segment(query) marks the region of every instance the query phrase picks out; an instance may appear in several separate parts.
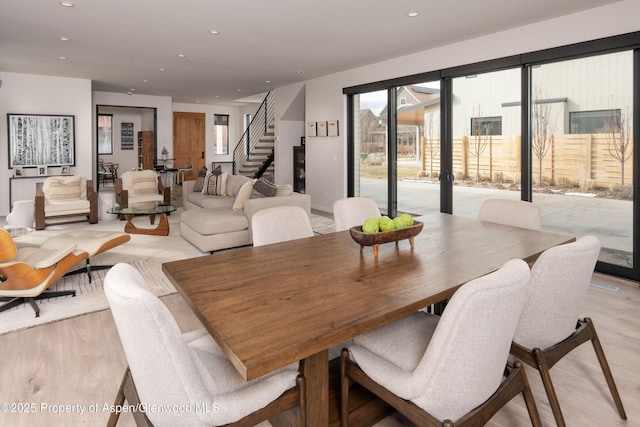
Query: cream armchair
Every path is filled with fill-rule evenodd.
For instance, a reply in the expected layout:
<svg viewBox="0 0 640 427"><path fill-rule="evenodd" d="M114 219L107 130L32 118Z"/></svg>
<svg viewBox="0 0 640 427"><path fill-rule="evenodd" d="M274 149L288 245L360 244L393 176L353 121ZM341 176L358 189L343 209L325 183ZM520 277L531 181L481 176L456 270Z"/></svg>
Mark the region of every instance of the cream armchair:
<svg viewBox="0 0 640 427"><path fill-rule="evenodd" d="M42 183L36 183L35 210L35 220L36 230L43 230L48 219L63 220L55 223L70 223L88 220L90 224L98 223L98 195L94 190L92 182L80 176L62 176L60 177L49 177Z"/></svg>
<svg viewBox="0 0 640 427"><path fill-rule="evenodd" d="M121 177L116 179L116 203L122 207L126 207L130 204L153 201L163 202L169 204L171 200L170 187L164 187L157 172L150 170L143 170L141 171L129 171L122 174Z"/></svg>

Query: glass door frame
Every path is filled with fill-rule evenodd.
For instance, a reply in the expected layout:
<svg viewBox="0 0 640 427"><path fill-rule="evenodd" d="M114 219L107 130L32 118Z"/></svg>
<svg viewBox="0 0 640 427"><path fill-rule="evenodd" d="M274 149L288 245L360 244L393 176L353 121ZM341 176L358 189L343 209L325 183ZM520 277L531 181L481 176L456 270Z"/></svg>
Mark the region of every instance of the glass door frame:
<svg viewBox="0 0 640 427"><path fill-rule="evenodd" d="M640 86L640 32L626 34L502 58L409 76L345 88L343 92L347 97L347 112L348 124L347 143L348 163L347 196L354 196L354 159L355 161L353 126L355 115L353 100L355 94L384 89L388 90L388 105L395 105L395 87L425 81L440 80L441 96L441 140L440 211L446 213L453 213L452 193L453 189L452 158L452 78L473 74L496 71L507 68L521 68L521 200L531 202L533 197L532 181L531 126L531 69L535 65L626 50L633 50L633 154L633 162L631 166L633 170L632 245L632 268L597 261L596 271L640 282ZM393 148L394 156L389 158L388 173L388 212L395 216L397 204L397 181L396 148ZM396 141L396 119L392 115L396 108L388 108L389 141Z"/></svg>

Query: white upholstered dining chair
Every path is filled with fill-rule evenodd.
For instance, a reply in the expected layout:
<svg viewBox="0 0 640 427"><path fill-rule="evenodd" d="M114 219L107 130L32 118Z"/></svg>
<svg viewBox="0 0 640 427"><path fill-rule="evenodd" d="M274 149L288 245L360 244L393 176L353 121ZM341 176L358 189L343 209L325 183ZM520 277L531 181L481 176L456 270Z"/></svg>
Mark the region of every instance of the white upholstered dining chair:
<svg viewBox="0 0 640 427"><path fill-rule="evenodd" d="M381 212L373 199L362 197L350 197L337 200L333 205L333 212L335 227L336 231L343 231L355 226L362 225L368 217L381 217Z"/></svg>
<svg viewBox="0 0 640 427"><path fill-rule="evenodd" d="M114 266L105 277L104 288L129 366L126 371L115 401L115 405L122 405L126 399L130 405L144 404L148 407L191 408L183 411L152 411L133 413L137 425L172 426L250 426L300 404L303 386L298 371L298 363L292 364L257 379L247 382L239 374L226 356L204 329L182 334L170 311L157 297L150 293L144 279L132 265L120 263ZM119 417L114 411L107 425L115 426ZM299 409L299 415L304 422L303 410Z"/></svg>
<svg viewBox="0 0 640 427"><path fill-rule="evenodd" d="M534 230L540 230L542 225L541 218L541 210L539 206L531 202L527 202L519 200L505 199L487 199L482 204L478 214L478 220Z"/></svg>
<svg viewBox="0 0 640 427"><path fill-rule="evenodd" d="M262 209L256 212L251 219L251 225L253 245L257 247L301 238L311 237L314 235L310 220L305 210L298 206L279 206Z"/></svg>
<svg viewBox="0 0 640 427"><path fill-rule="evenodd" d="M418 312L355 338L354 345L342 351L341 366L341 404L342 426L348 426L349 381L355 381L383 399L415 424L425 426L482 425L516 395L523 393L533 426L540 426L540 420L524 369L520 362L508 370L508 376L503 379L514 331L523 307L530 276L528 265L523 260L511 260L495 272L464 284L454 294L441 317L422 312Z"/></svg>
<svg viewBox="0 0 640 427"><path fill-rule="evenodd" d="M600 242L595 236L585 236L575 242L551 248L542 253L533 266L531 273L531 282L527 301L516 330L511 350L512 355L539 370L557 425L564 427L565 423L550 375L549 370L568 353L587 341L591 341L621 419L626 419L625 411L593 322L590 318L580 319L581 308L586 295L600 250Z"/></svg>

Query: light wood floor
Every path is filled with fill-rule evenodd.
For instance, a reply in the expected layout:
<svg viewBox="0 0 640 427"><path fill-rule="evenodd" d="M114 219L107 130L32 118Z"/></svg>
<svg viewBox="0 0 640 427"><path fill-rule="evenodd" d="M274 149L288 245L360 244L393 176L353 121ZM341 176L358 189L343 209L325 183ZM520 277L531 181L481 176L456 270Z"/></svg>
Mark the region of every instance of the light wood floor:
<svg viewBox="0 0 640 427"><path fill-rule="evenodd" d="M103 407L112 404L126 364L111 312L107 310L0 336L0 404L10 404L0 406L0 427L33 426L104 426L110 414ZM583 312L594 320L625 405L629 420L625 422L619 419L591 345L584 344L555 366L551 373L568 426L640 426L640 290L636 284L597 275L597 281L620 287L616 293L591 286ZM128 245L110 251L111 256L141 257L161 262L187 256L197 256L199 252L179 238L175 216L171 215L173 240L162 240L162 246L149 236L134 236ZM505 427L530 425L523 401L519 396L496 415L487 425ZM200 323L179 295L175 294L163 298L185 332L202 327ZM537 371L527 369L544 425L555 426ZM393 427L405 425L400 419L388 418L377 427ZM126 413L118 426L134 426L132 417ZM101 222L103 227L109 226L109 221Z"/></svg>
<svg viewBox="0 0 640 427"><path fill-rule="evenodd" d="M23 413L7 413L4 409L0 415L0 426L52 426L105 425L109 413L103 411L103 405L112 403L126 363L110 311L108 310L0 336L0 403L19 404L10 409L20 409ZM619 419L590 344L581 346L551 370L568 426L640 426L640 314L640 289L630 284L620 286L618 293L591 287L583 312L594 320L625 405L629 420L625 422ZM489 426L525 426L529 424L522 399L518 397L492 419ZM179 322L184 332L198 328L200 324L179 295L175 294L163 299ZM528 373L545 426L554 426L553 419L538 374L529 368ZM120 426L134 425L131 416L122 416ZM383 425L392 426L403 425L401 421L389 419ZM24 409L21 404L35 404ZM26 409L36 409L29 414ZM605 282L601 276L597 281ZM613 285L619 284L608 280Z"/></svg>

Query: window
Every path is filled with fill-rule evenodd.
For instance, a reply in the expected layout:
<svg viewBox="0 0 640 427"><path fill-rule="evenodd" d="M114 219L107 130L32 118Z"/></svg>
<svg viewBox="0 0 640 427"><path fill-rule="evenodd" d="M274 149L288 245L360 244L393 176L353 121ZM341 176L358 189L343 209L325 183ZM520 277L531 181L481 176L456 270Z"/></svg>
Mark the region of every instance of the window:
<svg viewBox="0 0 640 427"><path fill-rule="evenodd" d="M590 134L607 133L611 131L611 128L619 128L621 113L620 109L614 109L610 110L603 110L576 112L570 112L570 134Z"/></svg>
<svg viewBox="0 0 640 427"><path fill-rule="evenodd" d="M221 155L228 154L228 135L229 115L224 115L214 114L214 130L213 134L214 142L214 154Z"/></svg>
<svg viewBox="0 0 640 427"><path fill-rule="evenodd" d="M489 117L471 118L471 136L494 135L502 135L502 117L498 116L494 117Z"/></svg>

